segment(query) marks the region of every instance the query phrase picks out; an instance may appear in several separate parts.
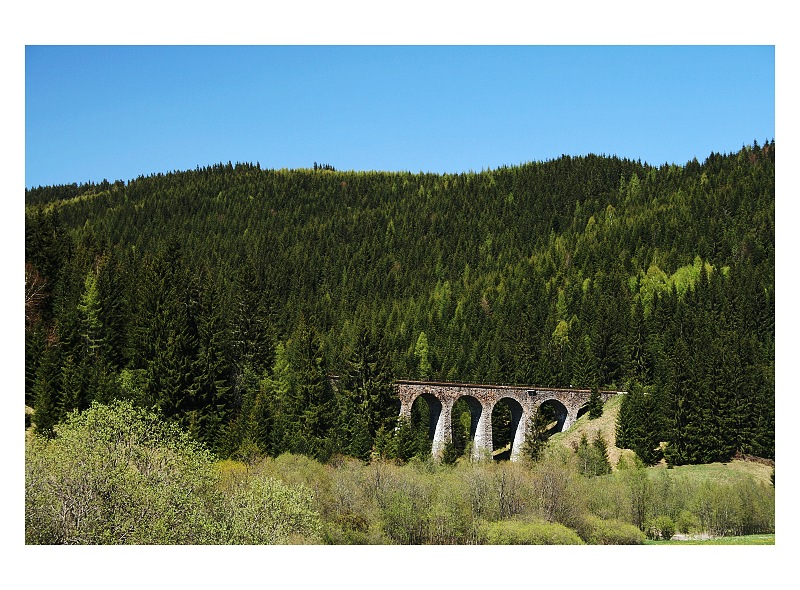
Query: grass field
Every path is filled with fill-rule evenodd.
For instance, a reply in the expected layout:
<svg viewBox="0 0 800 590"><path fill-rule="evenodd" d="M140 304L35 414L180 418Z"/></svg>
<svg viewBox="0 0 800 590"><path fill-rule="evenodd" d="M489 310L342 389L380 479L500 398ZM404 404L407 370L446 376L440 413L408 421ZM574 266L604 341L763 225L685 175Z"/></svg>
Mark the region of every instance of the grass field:
<svg viewBox="0 0 800 590"><path fill-rule="evenodd" d="M699 465L685 465L672 468L668 468L663 464L648 470L653 476L662 470L675 477L684 477L689 480L699 483L703 481L709 481L722 484L736 482L744 476L750 476L757 482L771 485L771 476L773 467L765 464L741 460L734 460L727 463L715 463Z"/></svg>
<svg viewBox="0 0 800 590"><path fill-rule="evenodd" d="M759 535L736 536L728 537L720 537L709 539L672 540L668 541L646 541L645 545L775 545L775 534L761 534Z"/></svg>

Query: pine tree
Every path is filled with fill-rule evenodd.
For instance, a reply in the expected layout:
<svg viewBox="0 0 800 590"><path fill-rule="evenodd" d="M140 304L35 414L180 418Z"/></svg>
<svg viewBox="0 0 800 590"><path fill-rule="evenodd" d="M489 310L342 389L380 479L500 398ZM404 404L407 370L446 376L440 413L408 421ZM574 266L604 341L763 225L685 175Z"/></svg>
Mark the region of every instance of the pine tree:
<svg viewBox="0 0 800 590"><path fill-rule="evenodd" d="M233 408L229 395L230 387L230 363L227 357L227 344L224 337L226 332L220 313L219 304L219 297L214 286L210 281L210 277L206 277L205 286L200 295L197 313L197 337L198 345L197 358L193 368L194 381L191 392L193 409L198 412L200 423L200 440L213 450L219 448L221 429L228 419Z"/></svg>
<svg viewBox="0 0 800 590"><path fill-rule="evenodd" d="M588 404L589 414L589 418L593 420L598 418L602 416L603 412L603 401L598 389L595 386L592 390Z"/></svg>
<svg viewBox="0 0 800 590"><path fill-rule="evenodd" d="M419 448L417 432L409 419L399 419L398 426L387 453L388 458L395 458L406 461L419 454Z"/></svg>
<svg viewBox="0 0 800 590"><path fill-rule="evenodd" d="M589 336L578 336L573 346L570 363L572 371L572 374L570 382L573 386L581 388L585 387L594 389L597 388L599 381L597 370L597 360L591 347Z"/></svg>
<svg viewBox="0 0 800 590"><path fill-rule="evenodd" d="M628 352L629 364L628 374L630 378L641 383L652 383L653 358L649 346L649 338L647 324L644 315L644 308L639 297L635 303L632 314L631 325L633 333Z"/></svg>
<svg viewBox="0 0 800 590"><path fill-rule="evenodd" d="M548 426L552 420L552 416L548 405L541 405L536 411L532 413L529 419L525 441L523 444L522 452L524 456L533 461L538 461L542 456L547 444L549 437Z"/></svg>
<svg viewBox="0 0 800 590"><path fill-rule="evenodd" d="M272 431L269 435L269 454L276 456L284 452L293 450L296 434L300 427L299 418L294 398L295 382L295 375L289 357L289 352L283 342L277 342L275 348L275 358L270 376L263 381L264 395L274 419Z"/></svg>
<svg viewBox="0 0 800 590"><path fill-rule="evenodd" d="M694 394L688 365L690 361L688 349L683 338L678 338L670 353L671 369L666 395L668 405L666 409L669 429L668 444L665 454L668 462L673 465L681 465L694 462L695 458L693 442L687 430L695 416L695 409L693 401Z"/></svg>
<svg viewBox="0 0 800 590"><path fill-rule="evenodd" d="M321 340L316 329L302 318L292 337L290 344L292 360L291 364L295 374L295 390L292 396L292 412L297 419L298 431L293 433L294 447L301 452L321 460L327 460L333 451L333 446L328 438L329 432L334 425L335 408L333 390L327 374Z"/></svg>
<svg viewBox="0 0 800 590"><path fill-rule="evenodd" d="M443 464L448 465L453 465L459 457L455 444L451 441L447 441L444 447L441 460Z"/></svg>
<svg viewBox="0 0 800 590"><path fill-rule="evenodd" d="M88 408L88 363L82 360L76 362L73 354L67 354L61 365L60 386L61 391L60 400L60 409L61 413L65 414L77 409L82 410Z"/></svg>
<svg viewBox="0 0 800 590"><path fill-rule="evenodd" d="M427 337L424 331L421 331L418 337L414 349L414 355L418 362L418 374L419 378L424 380L430 377L432 368L429 359L429 350Z"/></svg>
<svg viewBox="0 0 800 590"><path fill-rule="evenodd" d="M119 259L116 249L112 249L108 256L104 257L99 264L96 280L100 303L99 320L103 328L101 355L110 370L115 371L124 367L127 363L126 352L126 341L130 319L127 278L123 262Z"/></svg>
<svg viewBox="0 0 800 590"><path fill-rule="evenodd" d="M84 290L78 305L81 323L81 338L84 355L95 362L99 359L103 342L103 328L101 317L100 297L97 282L97 275L91 270L86 276L84 284Z"/></svg>
<svg viewBox="0 0 800 590"><path fill-rule="evenodd" d="M50 438L54 435L53 428L61 417L59 394L58 356L55 350L51 346L44 354L38 369L33 391L34 403L34 420L36 432Z"/></svg>
<svg viewBox="0 0 800 590"><path fill-rule="evenodd" d="M603 475L611 472L611 467L608 455L608 445L605 439L599 430L595 433L595 437L592 441L592 446L597 456L597 461L595 475Z"/></svg>
<svg viewBox="0 0 800 590"><path fill-rule="evenodd" d="M631 383L628 393L624 395L616 423L616 447L632 449L644 464L653 465L661 459L660 445L660 435L658 415L660 411L658 404L658 396L650 392L645 392L639 383Z"/></svg>
<svg viewBox="0 0 800 590"><path fill-rule="evenodd" d="M251 366L256 374L262 374L271 367L273 360L273 338L274 328L271 321L271 312L266 291L262 286L254 267L249 261L243 261L244 268L237 275L234 288L233 305L233 316L231 324L231 342L233 358L239 374L241 374L246 366Z"/></svg>
<svg viewBox="0 0 800 590"><path fill-rule="evenodd" d="M358 331L349 356L346 362L346 370L340 383L344 394L350 397L354 409L364 420L368 435L371 439L381 427L388 429L392 427L396 419L397 411L396 396L392 385L393 380L387 352L383 343L365 327L361 327ZM342 420L347 421L348 417L343 415Z"/></svg>

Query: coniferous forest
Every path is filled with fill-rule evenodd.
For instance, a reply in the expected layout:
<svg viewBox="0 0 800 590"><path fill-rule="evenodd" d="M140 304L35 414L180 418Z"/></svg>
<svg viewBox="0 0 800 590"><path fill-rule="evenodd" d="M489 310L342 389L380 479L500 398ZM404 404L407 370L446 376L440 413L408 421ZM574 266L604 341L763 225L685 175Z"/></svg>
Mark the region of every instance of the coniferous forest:
<svg viewBox="0 0 800 590"><path fill-rule="evenodd" d="M626 390L617 425L617 446L632 449L645 463L678 465L726 461L738 454L775 458L775 142L769 141L728 154L711 153L703 162L658 166L607 156L570 157L463 174L339 171L327 164L296 170L268 170L257 164L230 163L121 181L41 187L25 191L25 401L35 412L35 430L47 437L74 411L120 399L161 416L222 459L302 454L324 462L341 454L365 460L376 455L405 459L428 452L425 419L396 428L398 405L391 386L394 378Z"/></svg>

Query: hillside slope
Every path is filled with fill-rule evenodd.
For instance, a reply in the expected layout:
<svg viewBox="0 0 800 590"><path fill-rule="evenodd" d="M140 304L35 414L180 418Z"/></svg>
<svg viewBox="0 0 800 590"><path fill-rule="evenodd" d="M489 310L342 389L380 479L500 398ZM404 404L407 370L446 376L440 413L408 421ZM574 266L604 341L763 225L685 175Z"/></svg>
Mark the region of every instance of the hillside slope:
<svg viewBox="0 0 800 590"><path fill-rule="evenodd" d="M621 449L616 446L616 423L623 397L617 395L605 403L603 407L603 415L596 419L591 420L587 411L565 432L557 433L550 438L550 443L564 446L571 449L577 446L581 438L585 434L588 440L592 441L598 432L602 435L608 446L608 456L612 469L616 469L621 456L633 457L633 452L627 449Z"/></svg>
<svg viewBox="0 0 800 590"><path fill-rule="evenodd" d="M565 432L555 434L550 438L551 444L563 446L573 450L584 433L590 442L599 432L607 442L609 461L613 470L617 470L620 458L625 457L631 459L636 455L629 449L622 449L616 446L616 423L622 401L622 396L616 396L604 404L603 416L591 421L587 412L583 415ZM722 483L738 481L742 477L750 477L759 483L772 485L771 477L774 470L774 462L769 460L760 460L756 458L734 458L727 462L718 462L696 465L682 465L668 468L669 474L674 477L685 477L694 482L711 481ZM668 467L667 463L662 459L658 464L648 469L651 474Z"/></svg>
<svg viewBox="0 0 800 590"><path fill-rule="evenodd" d="M628 159L591 155L460 174L260 169L260 165L230 163L112 183L40 188L26 192L25 403L36 409L37 425L47 432L71 410L120 396L160 410L224 456L254 447L265 453L304 452L320 458L338 451L367 457L378 433L396 413L386 393L393 378L629 390L635 382L652 394L632 416L657 441L674 441L674 464L718 461L737 453L774 457L775 143L678 165L652 166ZM328 372L343 376L341 396L324 385Z"/></svg>

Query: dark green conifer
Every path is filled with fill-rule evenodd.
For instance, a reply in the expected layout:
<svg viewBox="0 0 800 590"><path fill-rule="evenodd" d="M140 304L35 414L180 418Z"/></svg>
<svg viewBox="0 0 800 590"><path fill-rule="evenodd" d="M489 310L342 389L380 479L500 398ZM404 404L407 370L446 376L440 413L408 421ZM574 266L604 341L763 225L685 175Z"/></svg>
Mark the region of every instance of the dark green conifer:
<svg viewBox="0 0 800 590"><path fill-rule="evenodd" d="M592 389L588 405L589 418L593 420L598 418L602 416L603 412L603 401L598 389L596 387Z"/></svg>

